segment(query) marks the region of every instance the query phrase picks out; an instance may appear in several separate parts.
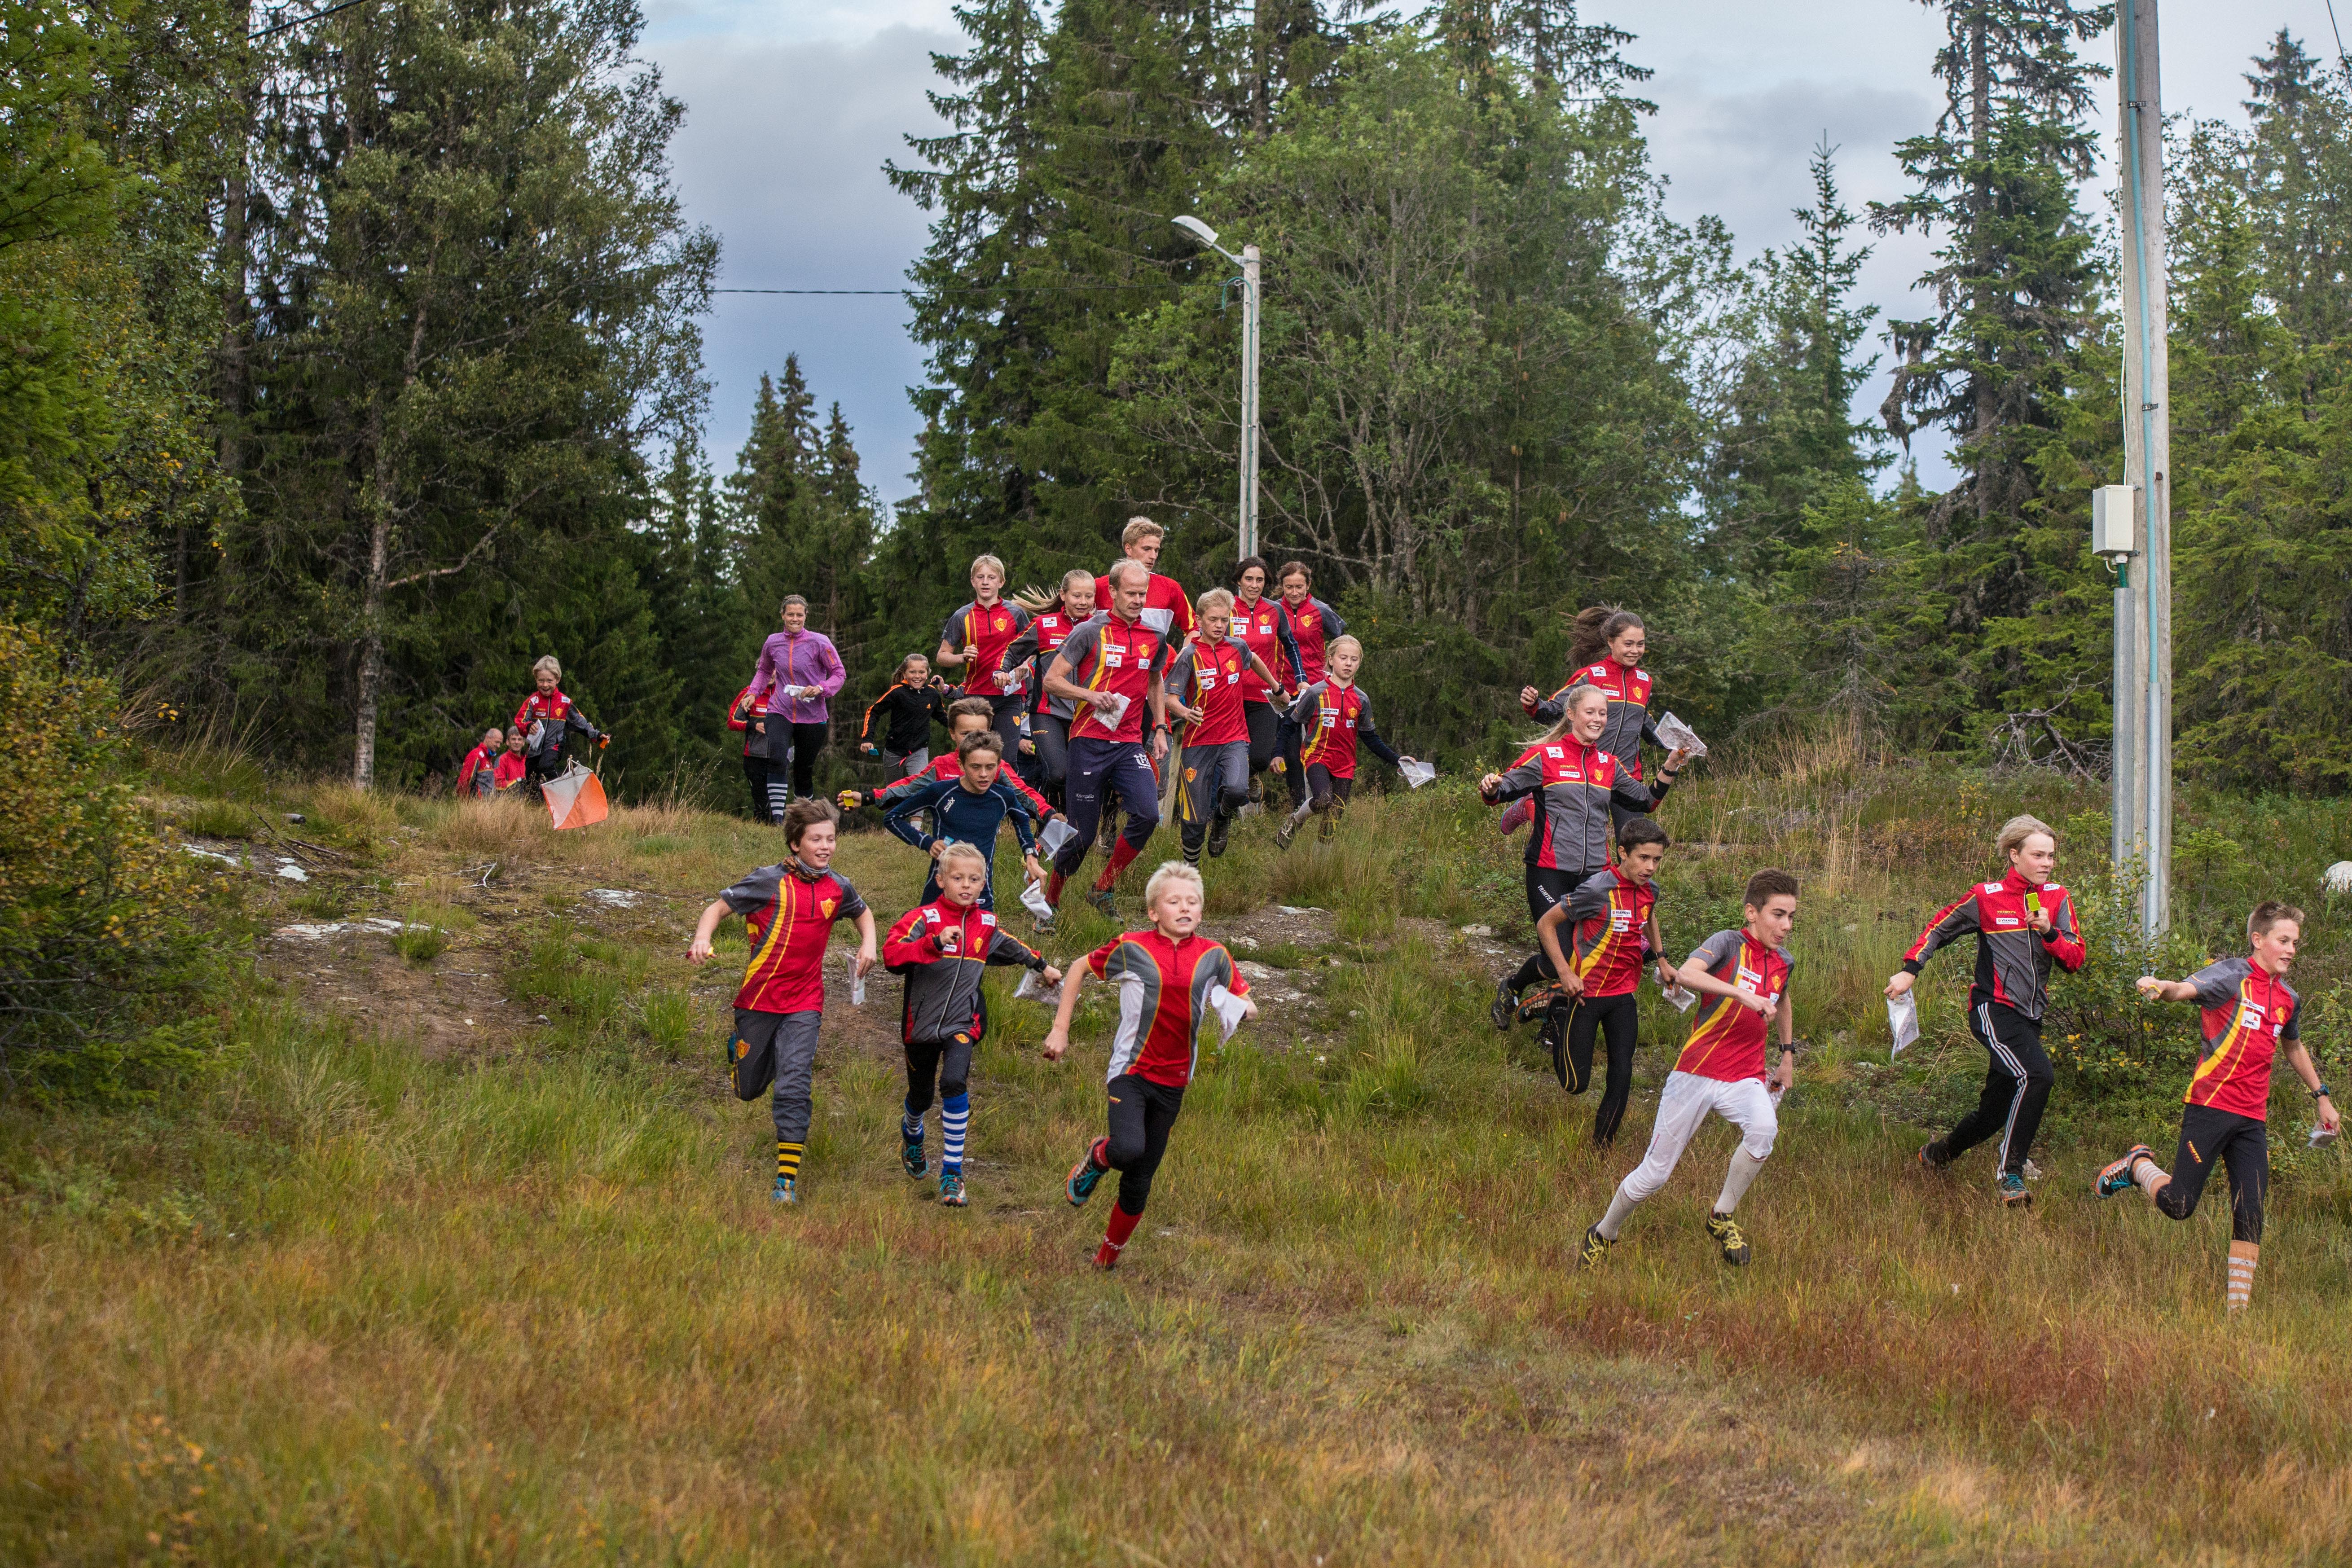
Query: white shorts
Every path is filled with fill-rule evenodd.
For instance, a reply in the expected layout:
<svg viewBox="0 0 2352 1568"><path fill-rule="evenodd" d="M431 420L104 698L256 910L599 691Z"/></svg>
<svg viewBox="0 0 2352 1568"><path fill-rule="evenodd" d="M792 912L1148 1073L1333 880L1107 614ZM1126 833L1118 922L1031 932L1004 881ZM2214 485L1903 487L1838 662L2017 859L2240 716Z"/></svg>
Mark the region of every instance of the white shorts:
<svg viewBox="0 0 2352 1568"><path fill-rule="evenodd" d="M1727 1081L1676 1071L1669 1074L1661 1096L1651 1142L1640 1164L1625 1178L1621 1190L1634 1203L1644 1201L1666 1184L1684 1152L1707 1115L1714 1112L1742 1130L1742 1149L1759 1162L1770 1154L1777 1134L1777 1116L1764 1081L1753 1079Z"/></svg>

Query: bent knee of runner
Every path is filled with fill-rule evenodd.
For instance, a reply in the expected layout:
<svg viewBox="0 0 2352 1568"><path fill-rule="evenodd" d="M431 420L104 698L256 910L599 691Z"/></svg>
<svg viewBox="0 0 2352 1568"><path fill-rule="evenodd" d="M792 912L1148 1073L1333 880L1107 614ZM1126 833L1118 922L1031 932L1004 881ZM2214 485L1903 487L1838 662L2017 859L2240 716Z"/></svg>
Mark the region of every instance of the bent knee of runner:
<svg viewBox="0 0 2352 1568"><path fill-rule="evenodd" d="M2188 1194L2183 1184L2176 1179L2168 1178L2152 1195L2153 1206L2160 1213L2174 1220L2187 1220L2193 1213L2197 1205L2195 1198Z"/></svg>
<svg viewBox="0 0 2352 1568"><path fill-rule="evenodd" d="M1777 1139L1777 1120L1772 1120L1743 1130L1740 1150L1751 1159L1760 1163L1768 1159L1771 1153Z"/></svg>

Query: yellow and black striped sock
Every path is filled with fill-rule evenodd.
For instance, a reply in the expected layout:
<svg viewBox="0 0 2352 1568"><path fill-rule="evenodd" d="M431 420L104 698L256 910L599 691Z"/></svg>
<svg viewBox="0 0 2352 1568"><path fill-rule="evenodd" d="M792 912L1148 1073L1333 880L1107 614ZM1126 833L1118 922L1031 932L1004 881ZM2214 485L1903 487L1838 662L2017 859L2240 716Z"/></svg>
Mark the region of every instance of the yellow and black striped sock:
<svg viewBox="0 0 2352 1568"><path fill-rule="evenodd" d="M779 1178L796 1177L805 1144L778 1141L777 1146L777 1174Z"/></svg>

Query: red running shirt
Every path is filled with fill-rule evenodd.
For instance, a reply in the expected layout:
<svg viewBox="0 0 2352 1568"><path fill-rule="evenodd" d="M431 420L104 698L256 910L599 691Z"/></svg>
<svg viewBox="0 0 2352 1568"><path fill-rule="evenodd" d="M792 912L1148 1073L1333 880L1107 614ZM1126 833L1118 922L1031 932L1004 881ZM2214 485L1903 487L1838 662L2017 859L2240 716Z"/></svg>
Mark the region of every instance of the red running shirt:
<svg viewBox="0 0 2352 1568"><path fill-rule="evenodd" d="M1726 1082L1765 1079L1769 1023L1760 1014L1727 997L1702 995L1691 1033L1674 1070ZM1759 945L1741 930L1717 931L1694 952L1715 978L1765 999L1784 997L1791 966L1790 955L1783 950Z"/></svg>
<svg viewBox="0 0 2352 1568"><path fill-rule="evenodd" d="M718 896L747 921L751 956L733 1005L740 1010L776 1013L822 1011L824 1002L823 961L835 921L856 918L867 910L865 901L844 878L830 870L813 873L796 861L757 868Z"/></svg>
<svg viewBox="0 0 2352 1568"><path fill-rule="evenodd" d="M552 693L543 696L534 690L518 709L513 720L513 726L527 731L533 721L544 721L552 731L560 726L575 707L559 689Z"/></svg>
<svg viewBox="0 0 2352 1568"><path fill-rule="evenodd" d="M1297 716L1306 734L1301 753L1301 765L1320 765L1335 779L1353 779L1357 773L1359 727L1365 722L1367 704L1360 688L1321 681L1302 694L1300 705L1304 710L1311 700L1313 710Z"/></svg>
<svg viewBox="0 0 2352 1568"><path fill-rule="evenodd" d="M1180 584L1174 579L1154 573L1150 577L1146 605L1138 620L1170 641L1193 634L1196 625L1193 608ZM1115 598L1108 576L1105 575L1096 579L1096 603L1098 613L1114 614Z"/></svg>
<svg viewBox="0 0 2352 1568"><path fill-rule="evenodd" d="M1167 639L1142 621L1129 622L1114 614L1092 616L1065 639L1057 658L1069 663L1071 682L1091 690L1106 690L1129 699L1115 730L1105 725L1102 715L1090 704L1082 707L1070 727L1070 738L1139 742L1150 712L1147 696L1153 674L1164 670L1169 658Z"/></svg>
<svg viewBox="0 0 2352 1568"><path fill-rule="evenodd" d="M2185 1103L2210 1107L2258 1121L2265 1120L2272 1072L2279 1047L2299 1041L2299 995L2285 984L2243 957L2231 957L2210 965L2188 979L2202 1009L2203 1053L2184 1097Z"/></svg>
<svg viewBox="0 0 2352 1568"><path fill-rule="evenodd" d="M1639 988L1645 949L1645 930L1657 899L1654 885L1632 883L1613 869L1602 870L1579 886L1569 900L1568 918L1574 931L1574 945L1569 955L1576 971L1585 980L1582 994L1594 1000L1633 993Z"/></svg>
<svg viewBox="0 0 2352 1568"><path fill-rule="evenodd" d="M1293 608L1286 600L1277 601L1289 623L1298 655L1297 678L1302 687L1324 679L1325 668L1326 642L1345 633L1345 623L1328 605L1312 595Z"/></svg>
<svg viewBox="0 0 2352 1568"><path fill-rule="evenodd" d="M1197 638L1186 644L1171 665L1167 679L1168 692L1189 706L1202 709L1203 718L1187 731L1183 742L1189 747L1244 742L1249 739L1243 708L1249 662L1245 650L1230 637L1213 645Z"/></svg>
<svg viewBox="0 0 2352 1568"><path fill-rule="evenodd" d="M1129 1073L1167 1088L1185 1088L1196 1066L1199 1033L1213 1013L1209 993L1220 984L1236 995L1247 995L1249 986L1221 943L1197 935L1172 942L1154 928L1123 934L1090 953L1086 963L1097 977L1120 984L1120 1020L1110 1055L1108 1079Z"/></svg>
<svg viewBox="0 0 2352 1568"><path fill-rule="evenodd" d="M1285 644L1286 628L1276 600L1262 597L1253 605L1244 605L1235 601L1229 639L1238 641L1280 678L1296 680L1296 672L1290 669ZM1242 679L1242 694L1244 701L1270 702L1273 699L1265 681L1246 668Z"/></svg>
<svg viewBox="0 0 2352 1568"><path fill-rule="evenodd" d="M970 653L962 672L964 691L971 696L1000 697L1012 689L998 682L1007 647L1028 625L1030 614L1019 605L1002 600L987 607L970 602L949 616L941 630L941 646Z"/></svg>

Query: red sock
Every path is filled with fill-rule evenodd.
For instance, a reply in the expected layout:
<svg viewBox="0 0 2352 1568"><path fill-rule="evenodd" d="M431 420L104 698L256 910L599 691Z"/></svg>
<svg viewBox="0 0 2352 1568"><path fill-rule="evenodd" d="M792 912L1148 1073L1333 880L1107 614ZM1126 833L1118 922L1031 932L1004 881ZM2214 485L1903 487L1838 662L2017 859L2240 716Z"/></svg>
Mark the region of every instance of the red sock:
<svg viewBox="0 0 2352 1568"><path fill-rule="evenodd" d="M1057 870L1050 872L1045 888L1045 896L1049 905L1057 906L1066 881L1066 876Z"/></svg>
<svg viewBox="0 0 2352 1568"><path fill-rule="evenodd" d="M1096 885L1096 891L1107 891L1110 889L1119 873L1135 859L1139 847L1123 835L1114 845L1107 868Z"/></svg>
<svg viewBox="0 0 2352 1568"><path fill-rule="evenodd" d="M1131 1215L1114 1205L1107 1228L1105 1239L1094 1260L1097 1267L1107 1268L1114 1267L1141 1217L1138 1215Z"/></svg>

